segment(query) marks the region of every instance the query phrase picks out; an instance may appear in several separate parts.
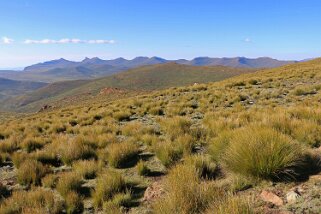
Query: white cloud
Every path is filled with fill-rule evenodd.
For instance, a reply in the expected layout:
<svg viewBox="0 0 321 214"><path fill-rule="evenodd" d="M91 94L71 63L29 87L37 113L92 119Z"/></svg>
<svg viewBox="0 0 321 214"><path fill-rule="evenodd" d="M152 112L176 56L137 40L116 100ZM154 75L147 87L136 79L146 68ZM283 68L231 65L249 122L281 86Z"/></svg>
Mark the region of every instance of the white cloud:
<svg viewBox="0 0 321 214"><path fill-rule="evenodd" d="M65 39L55 40L48 39L38 40L32 40L28 39L24 41L24 44L113 44L116 42L113 40L85 40L75 39L63 38Z"/></svg>
<svg viewBox="0 0 321 214"><path fill-rule="evenodd" d="M244 42L249 43L253 42L252 41L251 38L246 38L245 37Z"/></svg>
<svg viewBox="0 0 321 214"><path fill-rule="evenodd" d="M3 37L2 36L1 41L0 43L5 44L11 44L15 41L12 39L7 37Z"/></svg>

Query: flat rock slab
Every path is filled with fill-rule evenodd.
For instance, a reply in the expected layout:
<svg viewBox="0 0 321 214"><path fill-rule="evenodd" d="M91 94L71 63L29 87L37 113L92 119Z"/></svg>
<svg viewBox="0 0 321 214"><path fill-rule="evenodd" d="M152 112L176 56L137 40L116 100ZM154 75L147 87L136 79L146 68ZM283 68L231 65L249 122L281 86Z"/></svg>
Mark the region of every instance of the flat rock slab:
<svg viewBox="0 0 321 214"><path fill-rule="evenodd" d="M269 202L277 206L282 206L284 204L282 199L280 197L273 193L268 191L263 190L260 195L261 199L266 202Z"/></svg>

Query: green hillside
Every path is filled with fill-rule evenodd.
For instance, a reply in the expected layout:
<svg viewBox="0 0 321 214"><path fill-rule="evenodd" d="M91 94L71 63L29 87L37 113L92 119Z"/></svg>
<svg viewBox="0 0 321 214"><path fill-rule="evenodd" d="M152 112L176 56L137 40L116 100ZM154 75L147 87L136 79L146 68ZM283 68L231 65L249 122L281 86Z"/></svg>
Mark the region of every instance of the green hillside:
<svg viewBox="0 0 321 214"><path fill-rule="evenodd" d="M103 78L93 80L73 81L69 81L59 82L51 84L46 87L29 94L8 100L2 105L2 109L9 110L15 109L19 111L32 111L39 110L42 106L52 102L56 102L63 99L82 95L82 99L91 98L99 93L102 89L110 87L123 89L131 91L147 91L172 87L188 85L199 83L213 82L221 80L244 73L253 72L255 71L252 69L245 69L224 67L220 66L210 67L199 67L171 63L167 64L162 64L146 66L124 72Z"/></svg>
<svg viewBox="0 0 321 214"><path fill-rule="evenodd" d="M242 75L214 83L200 84L155 91L146 94L118 100L73 106L11 120L0 125L0 178L1 190L0 213L17 213L21 210L36 211L45 213L48 208L54 213L72 212L77 213L152 213L159 214L168 213L204 214L215 213L220 214L233 213L237 214L260 213L320 213L321 139L321 59ZM153 86L146 83L148 90Z"/></svg>

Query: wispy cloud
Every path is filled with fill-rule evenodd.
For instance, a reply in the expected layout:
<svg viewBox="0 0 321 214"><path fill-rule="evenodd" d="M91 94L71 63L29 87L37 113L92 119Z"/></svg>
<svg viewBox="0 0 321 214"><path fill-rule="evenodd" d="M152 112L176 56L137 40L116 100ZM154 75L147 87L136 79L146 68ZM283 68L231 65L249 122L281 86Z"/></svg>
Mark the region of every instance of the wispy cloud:
<svg viewBox="0 0 321 214"><path fill-rule="evenodd" d="M6 37L2 37L0 43L3 44L11 44L15 41L13 39Z"/></svg>
<svg viewBox="0 0 321 214"><path fill-rule="evenodd" d="M249 43L253 42L252 41L251 38L246 38L245 37L244 42Z"/></svg>
<svg viewBox="0 0 321 214"><path fill-rule="evenodd" d="M34 40L28 39L24 41L24 44L113 44L116 42L113 40L87 40L75 39L63 38L65 39L56 40L48 39L38 40Z"/></svg>

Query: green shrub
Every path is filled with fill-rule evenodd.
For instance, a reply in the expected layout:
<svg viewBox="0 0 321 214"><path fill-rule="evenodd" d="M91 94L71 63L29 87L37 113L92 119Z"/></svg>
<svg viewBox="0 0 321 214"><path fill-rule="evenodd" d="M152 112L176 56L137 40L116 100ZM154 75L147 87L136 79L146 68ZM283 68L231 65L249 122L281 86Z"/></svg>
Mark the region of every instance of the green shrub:
<svg viewBox="0 0 321 214"><path fill-rule="evenodd" d="M255 127L257 128L248 127L234 132L232 139L226 150L224 155L222 158L225 165L234 172L258 178L269 179L275 180L276 179L293 179L296 175L296 168L299 167L302 162L302 150L300 146L292 142L290 138L272 129L265 127Z"/></svg>

